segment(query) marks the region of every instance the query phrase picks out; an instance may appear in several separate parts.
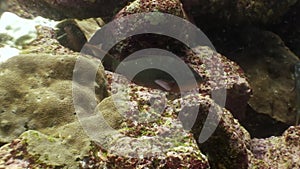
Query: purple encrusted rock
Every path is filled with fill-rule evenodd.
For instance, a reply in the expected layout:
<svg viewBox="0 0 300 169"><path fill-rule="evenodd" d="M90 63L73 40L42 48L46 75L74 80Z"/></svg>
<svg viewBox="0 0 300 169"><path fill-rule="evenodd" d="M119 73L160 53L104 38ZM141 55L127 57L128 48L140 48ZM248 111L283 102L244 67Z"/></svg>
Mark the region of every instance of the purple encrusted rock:
<svg viewBox="0 0 300 169"><path fill-rule="evenodd" d="M199 147L209 155L210 164L216 167L218 166L239 168L243 169L248 167L249 159L249 151L247 148L251 140L249 134L237 121L228 110L222 108L206 95L198 94L195 95L191 94L175 100L168 98L168 93L157 89L153 89L137 85L127 80L124 76L107 71L106 72L108 83L110 93L115 94L123 92L128 95L127 103L124 102L121 106L126 105L133 105L128 107L127 111L123 111L126 118L123 123L120 131L127 136L134 137L136 142L144 136L150 137L155 137L162 134L165 138L172 136L171 138L181 140L183 135L187 139L182 129L191 132ZM199 141L201 132L211 132L209 131L202 131L205 122L209 122L210 126L207 130L211 130L212 136L205 140ZM157 143L157 146L166 146L172 142L165 144L164 139L158 137L151 143ZM147 123L138 121L147 114L147 120L154 120ZM126 148L122 152L128 151L125 145L121 147L110 146L116 150ZM116 104L121 104L120 100L127 97L118 95ZM169 123L168 127L164 126L168 120ZM161 109L164 104L166 109ZM163 110L160 114L157 110ZM191 141L185 140L186 144ZM155 101L155 104L150 100ZM210 118L207 117L210 113Z"/></svg>
<svg viewBox="0 0 300 169"><path fill-rule="evenodd" d="M278 137L272 137L264 139L251 139L251 145L250 149L253 154L253 158L257 160L263 161L263 163L257 163L251 164L256 167L259 166L259 167L263 166L266 168L278 168L293 169L300 168L300 126L292 126L284 132L282 136Z"/></svg>
<svg viewBox="0 0 300 169"><path fill-rule="evenodd" d="M172 52L185 62L188 67L192 70L199 87L199 93L211 96L220 90L225 89L227 93L224 93L226 101L225 107L233 113L235 117L241 120L243 120L246 107L251 94L251 89L242 69L237 64L206 46L197 46L192 49L190 49L182 42L173 38L156 34L141 34L133 36L121 41L111 49L109 51L109 55L114 61L121 62L128 56L142 49L157 48ZM136 0L121 10L115 17L116 19L120 19L120 22L116 22L116 24L106 33L117 37L121 36L130 30L128 28L136 29L137 32L141 29L146 29L144 26L145 23L155 24L160 24L159 14L155 23L150 22L148 17L138 17L138 21L129 26L126 19L122 20L121 17L125 17L131 14L135 14L145 12L155 12L157 11L175 15L184 19L188 22L186 15L179 0L162 1L158 0L153 1L141 0ZM169 83L175 83L171 79L162 72L152 72L152 74L156 74L156 76L151 76L151 72L145 73L134 79L135 83L149 87L163 89L162 85L155 83L159 80L163 80ZM164 87L171 89L166 90L172 93L177 93L181 92L175 82L176 85ZM109 62L104 62L105 69L114 71L117 65ZM90 42L105 48L105 42L100 42L97 44L97 36ZM181 87L188 91L192 89L188 87L193 85L187 84ZM181 32L182 35L192 35L188 32ZM158 62L155 58L148 62ZM169 64L168 67L173 66ZM169 22L164 20L163 22Z"/></svg>

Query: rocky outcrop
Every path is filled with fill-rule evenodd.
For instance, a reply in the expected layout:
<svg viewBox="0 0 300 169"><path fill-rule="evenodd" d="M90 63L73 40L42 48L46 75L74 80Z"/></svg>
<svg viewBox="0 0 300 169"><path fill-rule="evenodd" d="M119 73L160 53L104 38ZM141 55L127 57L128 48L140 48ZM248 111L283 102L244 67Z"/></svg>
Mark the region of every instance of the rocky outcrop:
<svg viewBox="0 0 300 169"><path fill-rule="evenodd" d="M294 76L294 64L300 61L297 56L287 48L279 36L269 31L262 31L255 29L246 29L242 34L240 41L239 39L240 44L244 45L243 49L232 53L236 62L244 69L253 90L253 97L249 100L249 104L256 112L266 114L277 120L291 125L295 124L296 112L296 96L294 90L295 85Z"/></svg>
<svg viewBox="0 0 300 169"><path fill-rule="evenodd" d="M18 136L26 130L39 130L51 127L58 127L72 122L77 118L74 114L72 95L72 82L73 70L77 57L78 56L62 55L58 55L54 56L45 54L33 54L29 55L22 55L14 57L5 62L0 65L1 76L0 89L1 96L0 97L1 106L0 123L1 128L0 132L1 136L1 142L4 143L10 141ZM99 69L97 73L99 78L96 83L101 87L96 89L97 97L100 100L107 96L106 89L104 82L103 69Z"/></svg>
<svg viewBox="0 0 300 169"><path fill-rule="evenodd" d="M73 43L73 50L79 50L83 43L78 34L67 34L73 30L67 25L62 24L60 29L64 31L57 37L52 28L38 27L39 37L21 52L28 54L15 57L0 65L0 103L2 108L0 112L0 124L1 144L8 143L0 148L0 167L39 168L173 168L198 168L202 169L213 168L271 168L275 165L279 168L299 168L298 152L299 146L299 127L292 127L285 132L283 136L264 139L251 139L249 134L238 122L231 113L240 118L243 114L243 109L250 95L249 85L242 71L238 65L206 46L196 46L192 49L187 49L185 45L171 38L142 36L124 41L110 54L117 54L115 59L119 63L125 55L121 51L131 53L144 48L157 47L168 50L177 54L198 78L199 92L192 94L184 90L185 96L179 97L176 91L146 85L154 80L149 76L141 76L131 82L127 80L125 76L100 68L96 73L96 78L91 81L85 81L100 60L86 56L81 57L76 53L60 45L56 38L67 37L66 45ZM288 76L288 72L274 70L282 60L294 62L293 57L273 34L267 33L261 33L255 34L247 32L252 44L257 43L264 47L264 51L274 58L268 57L262 61L256 58L259 66L263 63L268 63L268 67L263 74L273 79ZM117 14L116 18L133 13L156 10L169 13L187 19L179 1L151 1L137 0L125 7ZM78 15L68 14L62 14L60 7L67 5L70 1L42 1L38 4L31 0L22 3L31 3L39 8L43 7L47 9L55 7L54 18L75 16L86 17L78 11ZM245 7L250 11L266 11L265 7L271 6L271 10L277 11L277 5L283 3L282 12L275 14L282 15L286 8L294 2L263 2L264 6L260 8L259 1L253 1ZM242 23L245 16L253 22L271 22L269 17L270 13L255 13L248 17L247 13L237 17L233 16L228 18ZM226 88L227 96L226 109L211 98L213 92L222 88ZM65 11L76 9L78 4L84 5L99 2L97 1L81 1L70 6ZM74 73L85 79L77 79L73 85L73 91L81 91L72 97L71 81ZM79 57L85 61L83 67L74 69L74 64ZM262 55L256 46L248 46L251 54ZM226 4L225 8L233 3L222 1L215 1L207 5L215 5ZM231 11L224 10L220 18L224 18L224 13L237 12L240 8L235 8ZM159 24L160 20L149 19L152 24ZM245 6L244 1L237 5L243 10ZM250 38L257 37L263 38L262 42ZM284 61L281 69L289 67ZM218 75L220 64L224 71ZM159 59L150 59L152 63L159 62ZM282 81L286 80L290 84L290 78L283 78ZM200 1L194 0L188 3L200 3ZM75 111L80 123L76 122ZM183 0L184 8L188 2ZM211 11L217 13L214 9L207 8ZM156 47L153 42L159 42ZM105 69L110 69L104 63ZM79 42L74 43L76 37ZM254 74L256 79L260 75ZM164 80L171 80L167 76ZM255 72L253 68L248 70ZM75 24L73 21L67 23ZM148 75L154 74L150 71Z"/></svg>
<svg viewBox="0 0 300 169"><path fill-rule="evenodd" d="M248 168L250 159L249 154L247 147L250 142L250 136L248 132L240 125L236 119L234 119L231 113L225 109L220 107L212 100L206 97L199 95L194 96L190 95L179 100L175 100L174 103L181 103L177 111L183 114L180 118L183 120L183 125L191 125L189 124L185 124L193 119L195 115L191 114L197 107L195 106L199 105L198 115L196 115L196 120L192 128L192 132L201 150L208 154L210 163L213 168L237 168L244 169ZM212 134L207 140L202 140L208 132Z"/></svg>
<svg viewBox="0 0 300 169"><path fill-rule="evenodd" d="M23 133L20 137L5 145L0 148L0 167L21 168L56 168L54 167L63 168L78 168L78 167L85 157L89 155L92 146L90 141L88 137L86 136L79 123L71 123L67 125L60 128L58 128L49 135L44 134L35 130L30 130Z"/></svg>
<svg viewBox="0 0 300 169"><path fill-rule="evenodd" d="M120 62L121 62L128 56L140 50L155 48L164 49L177 55L193 72L196 80L199 86L199 93L212 96L215 91L226 90L223 94L225 95L226 105L225 107L231 111L239 120L243 119L246 106L251 94L251 90L242 70L238 65L226 58L209 47L201 46L194 46L191 50L182 42L173 38L165 36L149 34L142 34L131 37L118 43L111 49L109 49L109 55L110 61L104 60L104 67L108 70L114 71ZM158 25L166 22L159 14L156 18L155 22L151 22L151 18L146 17L136 18L136 22L132 23L125 20L121 20L96 33L91 39L89 43L95 47L99 47L98 51L106 51L101 48L105 48L107 44L102 40L108 37L98 37L103 35L102 31L109 36L121 37L133 30L138 32L141 29L145 29L149 28L143 24L148 23ZM155 1L149 1L137 0L132 3L121 10L114 18L119 19L123 16L127 16L132 13L153 12L158 11L171 14L186 19L185 11L182 9L179 1L164 1L165 3L160 4ZM155 84L156 79L163 80L168 82L172 81L172 77L166 75L162 72L156 71L155 73L150 71L146 73L140 73L133 81L138 84L145 85L149 87L162 89L159 85ZM180 36L189 35L189 40L193 40L192 34L189 32L179 32ZM169 22L170 30L178 25ZM165 63L166 67L174 67L174 69L178 69L171 64ZM150 59L146 62L163 62ZM171 92L178 91L175 86L174 90L170 89ZM90 47L87 46L83 48L83 52ZM94 56L98 57L97 52L93 52ZM182 29L184 31L192 29L187 26L186 30ZM134 63L134 59L129 59L127 63L133 60Z"/></svg>
<svg viewBox="0 0 300 169"><path fill-rule="evenodd" d="M247 147L250 142L250 137L248 133L228 111L220 107L209 98L200 94L196 95L188 95L183 98L172 100L168 99L169 93L157 89L153 89L137 85L128 81L125 77L112 72L106 71L106 75L108 80L109 91L112 95L111 97L102 101L98 106L98 110L91 116L81 119L84 128L88 130L88 133L98 139L96 142L105 147L109 147L107 153L113 155L123 154L119 163L122 166L131 166L136 164L128 163L128 156L146 156L156 154L161 154L160 158L167 159L174 158L185 159L185 152L191 155L189 160L183 160L179 163L163 163L155 156L151 156L152 160L157 161L161 166L168 167L175 167L186 166L204 168L208 167L203 160L199 159L202 155L191 153L188 149L196 153L194 140L197 141L199 147L203 149L210 157L210 165L215 167L218 166L241 168L248 168L249 159ZM212 135L208 140L200 134L211 132ZM100 125L99 129L93 124L103 124L107 122L108 126ZM105 133L109 127L113 128L110 133ZM99 113L102 113L105 120L101 120ZM144 158L142 161L146 163L150 159ZM190 129L194 136L187 134ZM192 165L190 160L195 161L194 165ZM136 158L132 158L133 162L135 163ZM106 162L105 165L112 165ZM206 122L210 124L205 126ZM93 133L99 133L97 136ZM122 114L121 118L118 114ZM170 152L174 152L171 156ZM117 161L110 161L114 163Z"/></svg>
<svg viewBox="0 0 300 169"><path fill-rule="evenodd" d="M253 154L253 157L258 161L250 166L254 168L259 166L266 168L283 168L290 169L299 168L300 164L299 160L300 156L299 150L300 128L299 126L292 126L284 132L282 136L278 137L272 137L264 139L252 139L250 149Z"/></svg>

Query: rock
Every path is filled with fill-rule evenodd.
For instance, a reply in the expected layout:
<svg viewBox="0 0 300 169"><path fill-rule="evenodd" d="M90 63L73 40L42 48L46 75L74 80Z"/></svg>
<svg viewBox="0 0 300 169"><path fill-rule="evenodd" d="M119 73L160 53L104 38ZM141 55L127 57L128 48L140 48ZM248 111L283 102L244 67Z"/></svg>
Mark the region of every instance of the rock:
<svg viewBox="0 0 300 169"><path fill-rule="evenodd" d="M247 148L250 142L250 136L248 132L239 124L237 120L233 118L232 114L227 110L218 106L214 101L207 97L205 97L199 94L200 95L189 95L173 102L178 107L176 112L182 111L183 116L181 116L183 121L183 125L187 125L185 123L192 121L195 115L190 114L197 108L197 105L199 105L198 109L199 109L196 119L191 131L194 135L194 137L197 142L200 149L204 151L207 155L212 168L237 168L244 169L248 168L249 162L249 154ZM207 133L209 137L206 140L203 139ZM208 134L212 134L211 136Z"/></svg>
<svg viewBox="0 0 300 169"><path fill-rule="evenodd" d="M186 63L186 64L192 71L199 86L199 92L206 95L212 95L225 88L226 90L224 93L226 101L226 108L230 110L235 116L237 118L241 120L243 119L246 106L251 93L250 87L241 68L236 64L208 47L202 46L194 46L193 49L188 49L184 43L171 37L150 34L144 34L140 35L136 35L120 42L111 49L109 51L109 60L104 59L103 64L106 70L115 71L119 63L131 54L140 50L157 48L172 52L173 53ZM175 15L184 19L187 19L184 11L181 7L181 3L178 1L166 1L159 3L155 3L158 1L150 1L137 0L132 3L121 10L115 17L116 18L134 13L149 12L158 11ZM159 79L169 82L175 81L168 74L160 70L150 70L139 74L132 80L137 84L149 87L163 89L163 88L155 82ZM120 37L125 36L127 31L132 30L126 27L128 23L122 20L114 24L118 25L107 28L105 35ZM102 42L103 37L99 37L101 30L94 35L94 37L88 42L98 48L98 51L103 51L107 45L106 42ZM140 31L140 29L145 29L143 24L150 22L151 19L141 17L140 20L129 26L136 31ZM164 61L149 58L146 63L164 63ZM166 22L157 15L155 25ZM174 67L174 69L179 69L172 63L165 63L165 67ZM131 62L135 62L135 59L130 59L122 63L125 65ZM171 92L178 91L176 84L169 91ZM180 32L183 37L187 33L189 36L194 35L187 32ZM170 23L170 27L172 26L176 27L175 23ZM142 4L146 4L147 8L143 8ZM89 47L85 46L83 50L88 49ZM97 52L92 53L97 57ZM189 37L190 41L194 37ZM222 106L222 101L219 102Z"/></svg>
<svg viewBox="0 0 300 169"><path fill-rule="evenodd" d="M58 127L72 122L77 118L74 114L72 91L72 80L74 65L79 55L55 55L40 54L38 55L32 54L30 55L22 55L14 57L5 62L0 65L0 97L1 111L0 115L1 119L0 142L3 143L8 142L15 138L25 131L28 130L39 130L51 127ZM104 84L103 69L100 68L97 73L98 78L96 82L98 86L95 90L98 102L107 96L106 89Z"/></svg>
<svg viewBox="0 0 300 169"><path fill-rule="evenodd" d="M9 167L16 168L57 168L55 167L64 168L78 168L79 164L79 159L83 159L83 155L87 156L90 149L90 142L84 142L83 140L79 140L80 142L86 144L78 144L70 143L68 135L62 135L68 138L57 138L41 133L37 131L30 130L23 133L19 138L14 140L10 143L5 145L0 148L0 152L1 156L0 161L0 166L5 168ZM85 137L79 138L75 136L77 140L78 139L85 139ZM70 135L74 130L69 132Z"/></svg>
<svg viewBox="0 0 300 169"><path fill-rule="evenodd" d="M291 128L281 137L261 140L255 139L251 140L249 134L232 115L229 111L219 105L211 97L212 91L225 87L227 94L227 108L232 110L237 115L242 115L243 109L250 95L249 85L239 66L208 47L199 46L195 48L199 53L188 50L180 43L171 41L169 49L180 56L185 62L200 77L200 92L196 94L187 94L183 97L179 97L175 92L142 86L127 81L125 76L105 70L101 67L97 74L96 81L86 81L98 61L88 56L82 58L85 64L73 71L75 60L79 57L76 53L61 46L55 38L53 29L38 26L39 37L22 52L28 54L15 57L0 65L0 94L0 103L4 109L0 114L2 134L7 138L5 142L12 141L0 148L0 167L38 168L181 168L185 167L205 169L210 168L270 168L274 166L283 167L300 167L297 163L299 144L298 127ZM81 92L71 100L71 80L75 72L80 77L73 84L74 89ZM224 72L217 81L213 76L215 70L218 74L219 63L223 65ZM152 47L152 43L131 48L133 51L142 47ZM133 7L135 3L152 4L147 1L136 1L128 6ZM81 123L75 122L74 110L74 106ZM275 164L277 159L270 158L283 155L279 164ZM165 41L162 37L160 45L166 50ZM179 1L171 1L176 3L175 9L181 5ZM94 98L93 91L89 87L95 87L96 98ZM281 149L277 146L277 142L285 145ZM179 15L183 17L184 12L180 9ZM10 106L15 106L19 108L14 111ZM207 71L207 66L211 66L211 71ZM158 8L170 10L175 8ZM35 101L40 97L41 103ZM73 100L79 104L72 105ZM280 153L274 150L280 149Z"/></svg>
<svg viewBox="0 0 300 169"><path fill-rule="evenodd" d="M108 1L106 0L75 0L77 1L69 0L65 1L45 0L40 1L34 0L25 0L27 1L18 0L18 2L24 10L37 16L39 15L48 18L56 20L60 20L68 18L76 18L81 19L95 17L101 17L106 20L109 20L113 15L117 11L124 6L130 1L126 0L121 0L123 1L113 0Z"/></svg>
<svg viewBox="0 0 300 169"><path fill-rule="evenodd" d="M272 137L264 139L251 139L251 145L250 149L256 159L260 161L258 164L252 164L253 168L257 167L274 168L281 168L292 169L300 167L300 152L299 154L300 146L299 142L300 136L300 126L292 126L286 130L282 136L278 137Z"/></svg>
<svg viewBox="0 0 300 169"><path fill-rule="evenodd" d="M43 26L38 26L36 27L37 31L37 38L31 43L26 46L25 45L23 51L22 49L22 54L31 54L33 53L38 54L40 53L52 55L63 55L67 54L72 55L76 54L75 52L61 45L57 39L56 33L54 29L54 28Z"/></svg>
<svg viewBox="0 0 300 169"><path fill-rule="evenodd" d="M61 22L56 26L58 29L57 33L56 31L57 39L61 45L70 49L76 52L80 52L80 51L85 43L87 42L87 40L85 36L74 20L66 20L63 22Z"/></svg>
<svg viewBox="0 0 300 169"><path fill-rule="evenodd" d="M0 153L4 158L0 160L1 165L7 166L36 167L40 168L51 167L65 167L69 168L78 166L78 162L82 168L87 168L87 166L102 167L106 166L110 167L139 166L143 167L150 166L148 167L156 166L156 168L163 167L171 168L183 166L188 166L192 168L208 168L209 166L206 158L199 150L191 134L183 130L179 120L173 115L161 119L157 122L164 122L156 128L151 129L151 124L147 125L139 124L127 127L125 122L119 123L120 116L109 116L116 111L108 98L103 100L98 106L95 112L104 112L104 117L110 118L109 124L130 137L115 137L124 144L114 144L115 142L110 143L112 149L104 150L96 144L88 149L89 142L91 138L85 138L78 124L71 122L74 120L73 109L68 114L65 110L64 115L70 117L70 121L65 121L49 128L46 124L41 128L37 129L43 133L36 134L43 138L52 138L54 142L50 147L56 152L51 153L51 158L46 159L47 152L38 150L31 154L26 154L26 145L19 143L18 140L22 140L24 137L13 140L8 146L3 146ZM38 66L34 67L39 72L47 72L50 66L54 68L54 72L47 84L51 86L51 82L56 80L60 87L60 81L65 81L67 87L68 81L72 78L72 74L65 70L73 69L72 60L73 56L75 61L77 55L73 52L62 47L54 38L52 29L40 27L38 29L40 33L38 38L23 52L28 53L46 53L46 54L18 56L24 57L22 65L27 65L28 69L32 67L28 62L36 62L44 68L42 69ZM160 146L169 146L173 149L168 149L162 156L139 158L131 158L122 156L118 156L118 152L132 152L136 147L129 147L129 141L141 143L146 143L143 145L155 145L155 147ZM146 120L143 114L146 115L149 107L148 99L152 100L157 98L157 95L163 91L156 90L151 93L151 90L144 87L139 87L134 84L131 84L137 87L133 90L140 89L141 93L137 94L133 93L131 101L138 106L132 108L144 108L142 115L134 116ZM163 145L159 139L147 139L152 134L168 134L170 130L174 132L175 140L169 139L165 140ZM100 89L96 87L96 93L100 92L97 100L100 101L100 97L105 97L107 94ZM103 87L101 69L98 71L99 77L97 82L98 86ZM83 91L83 97L88 101L92 99L89 91ZM84 83L77 82L76 89L84 90ZM53 159L57 154L65 154L61 159L57 160ZM19 152L24 158L20 158L13 152ZM102 132L95 134L104 135L107 130L102 130ZM64 147L56 146L62 144L68 146L66 151ZM47 67L44 62L49 62L53 63ZM70 53L65 58L61 53ZM169 131L170 123L175 124ZM25 120L30 115L24 114ZM55 102L52 107L60 105ZM72 157L68 156L73 153L77 154ZM65 61L69 61L67 65L63 65ZM61 61L57 63L51 60L56 60ZM158 114L153 112L154 118ZM7 69L13 66L6 65ZM39 75L39 74L32 70L34 74ZM108 89L113 89L109 84ZM80 111L85 107L79 107ZM142 146L143 144L138 144L135 146ZM173 162L183 160L179 163ZM51 91L47 87L46 91ZM77 162L73 162L76 157ZM157 107L161 108L160 103ZM88 72L88 69L82 72ZM62 90L67 93L68 90ZM95 125L100 123L91 123ZM66 152L60 152L61 149ZM92 58L90 61L95 62ZM106 73L108 77L110 73ZM90 150L89 155L86 154ZM45 41L49 44L44 44ZM14 60L18 57L8 61Z"/></svg>
<svg viewBox="0 0 300 169"><path fill-rule="evenodd" d="M76 52L80 52L85 43L92 37L92 35L104 25L104 23L101 18L92 18L88 19L81 20L73 19L66 19L60 22L56 25L57 30L56 31L57 40L59 41L61 45L70 49Z"/></svg>
<svg viewBox="0 0 300 169"><path fill-rule="evenodd" d="M222 1L200 0L182 0L183 6L188 13L199 20L218 20L220 21L224 20L235 23L270 23L279 20L286 12L289 8L297 2L297 0L286 0L278 2L266 2L259 0L252 1L248 0ZM68 1L70 0L64 1L44 0L42 1L30 0L25 1L17 0L25 10L35 15L39 15L57 20L61 20L67 18L79 18L102 17L107 21L120 9L131 1L125 0L119 1L115 0L111 1L99 0L92 0L88 1L84 0ZM165 1L157 3L159 5L164 5L175 1ZM146 7L148 2L143 2L137 1L130 6L140 3L147 3L142 5Z"/></svg>
<svg viewBox="0 0 300 169"><path fill-rule="evenodd" d="M108 78L108 90L113 95L101 101L93 113L88 109L80 109L79 115L79 119L84 129L92 140L97 144L91 155L82 163L82 167L91 166L94 168L137 168L141 167L166 168L176 168L185 166L191 168L196 168L205 169L210 167L205 156L199 150L193 136L183 129L181 123L176 117L171 107L163 107L167 102L165 92L155 89L150 89L145 87L139 86L127 81L122 75L106 71L106 75Z"/></svg>
<svg viewBox="0 0 300 169"><path fill-rule="evenodd" d="M188 65L196 71L204 80L199 86L199 93L204 95L208 95L218 103L222 106L222 102L220 101L223 96L226 101L225 106L237 119L242 120L245 118L245 112L248 101L252 93L249 84L241 67L234 62L230 60L224 56L214 51L208 47L203 47L199 46L192 50L187 50L186 53L187 53L186 57L181 57L185 62ZM218 91L222 91L220 92L221 95L216 97L215 94L218 94ZM224 93L222 92L223 87L225 89ZM197 50L197 53L193 52Z"/></svg>
<svg viewBox="0 0 300 169"><path fill-rule="evenodd" d="M149 1L145 0L136 0L134 1L122 9L116 14L114 18L118 18L130 15L131 14L141 13L144 12L144 13L149 12L160 12L172 14L176 16L184 18L185 16L186 18L185 13L182 8L180 0L164 0L166 1L157 0Z"/></svg>
<svg viewBox="0 0 300 169"><path fill-rule="evenodd" d="M295 93L293 90L295 84L294 77L294 64L300 61L285 45L279 36L269 31L262 31L255 29L248 29L240 33L244 36L237 41L245 46L240 50L232 53L232 56L235 56L234 59L245 71L246 75L253 90L253 97L249 100L249 104L253 110L259 113L267 114L277 120L289 124L295 124L296 112L296 105Z"/></svg>
<svg viewBox="0 0 300 169"><path fill-rule="evenodd" d="M156 136L156 132L161 130L159 126L162 122L157 123L156 118L161 119L158 121L166 121L163 119L168 118L173 125L169 126L167 131L174 133L182 132L180 128L187 130L191 130L198 145L209 156L210 164L215 167L220 166L236 168L247 168L249 160L248 161L249 156L247 147L250 142L250 135L227 110L219 106L207 96L199 94L195 95L188 95L182 98L170 100L167 92L135 85L134 83L126 83L126 79L121 75L113 74L115 73L106 72L110 86L114 86L112 84L116 83L115 88L108 88L111 93L125 92L129 94L127 99L128 103L123 105L130 105L127 109L127 111L123 111L126 106L120 105L121 112L126 112L123 116L127 125L122 124L128 128L124 131L127 136L135 137L146 134L149 136ZM212 136L207 140L203 140L203 136L200 137L205 122L210 121L209 129L208 127L206 132L211 132ZM144 119L141 119L144 107L151 114L147 115L147 120L154 120L147 123L142 123ZM118 106L120 103L120 98L127 98L123 96L117 96L114 101ZM179 136L184 134L179 134L178 137L171 137L174 139L179 139L178 141L183 138ZM211 114L210 118L206 119L209 113ZM180 120L180 124L177 124L176 120ZM161 114L154 113L160 110ZM150 101L155 99L155 103ZM142 111L139 113L136 111L138 110ZM220 122L216 121L218 118ZM125 150L121 149L123 153Z"/></svg>

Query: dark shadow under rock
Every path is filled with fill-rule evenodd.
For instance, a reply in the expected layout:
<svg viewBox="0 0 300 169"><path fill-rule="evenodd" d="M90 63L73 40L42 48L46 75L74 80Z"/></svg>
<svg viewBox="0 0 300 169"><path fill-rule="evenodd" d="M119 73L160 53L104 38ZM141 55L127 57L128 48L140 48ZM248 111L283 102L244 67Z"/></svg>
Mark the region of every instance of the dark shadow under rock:
<svg viewBox="0 0 300 169"><path fill-rule="evenodd" d="M253 110L249 105L247 108L246 115L246 117L244 121L241 121L241 125L249 132L252 138L265 138L273 136L279 136L290 126L288 125L283 123L275 120L270 117L270 116L263 114L258 113Z"/></svg>
<svg viewBox="0 0 300 169"><path fill-rule="evenodd" d="M249 104L256 112L268 115L277 120L285 123L291 125L295 124L296 108L295 92L293 90L295 84L294 77L294 66L299 60L297 56L287 48L279 36L269 31L260 30L260 29L252 27L245 28L241 27L228 27L221 31L217 31L216 34L209 32L209 36L212 40L218 50L237 63L242 67L253 90L253 97L249 100Z"/></svg>

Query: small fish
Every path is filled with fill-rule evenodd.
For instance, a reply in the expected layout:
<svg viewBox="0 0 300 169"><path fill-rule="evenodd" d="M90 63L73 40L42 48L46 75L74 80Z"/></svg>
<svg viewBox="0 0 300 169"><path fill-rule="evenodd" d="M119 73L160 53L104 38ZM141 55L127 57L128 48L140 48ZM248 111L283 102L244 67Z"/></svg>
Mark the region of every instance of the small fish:
<svg viewBox="0 0 300 169"><path fill-rule="evenodd" d="M296 117L296 126L299 125L300 115L300 62L299 62L295 64L295 83L296 99L296 110L297 112Z"/></svg>
<svg viewBox="0 0 300 169"><path fill-rule="evenodd" d="M84 44L85 44L87 40L85 36L78 26L71 22L70 23L66 22L66 23L63 22L57 25L58 30L59 29L57 33L57 40L64 46L69 48L74 51L79 52L82 48Z"/></svg>
<svg viewBox="0 0 300 169"><path fill-rule="evenodd" d="M191 83L186 83L183 85L179 87L176 83L175 81L167 81L160 79L158 79L154 81L156 84L164 90L168 92L175 93L186 92L191 91L195 89L199 90L198 89L199 81L194 81L197 83L189 82Z"/></svg>

